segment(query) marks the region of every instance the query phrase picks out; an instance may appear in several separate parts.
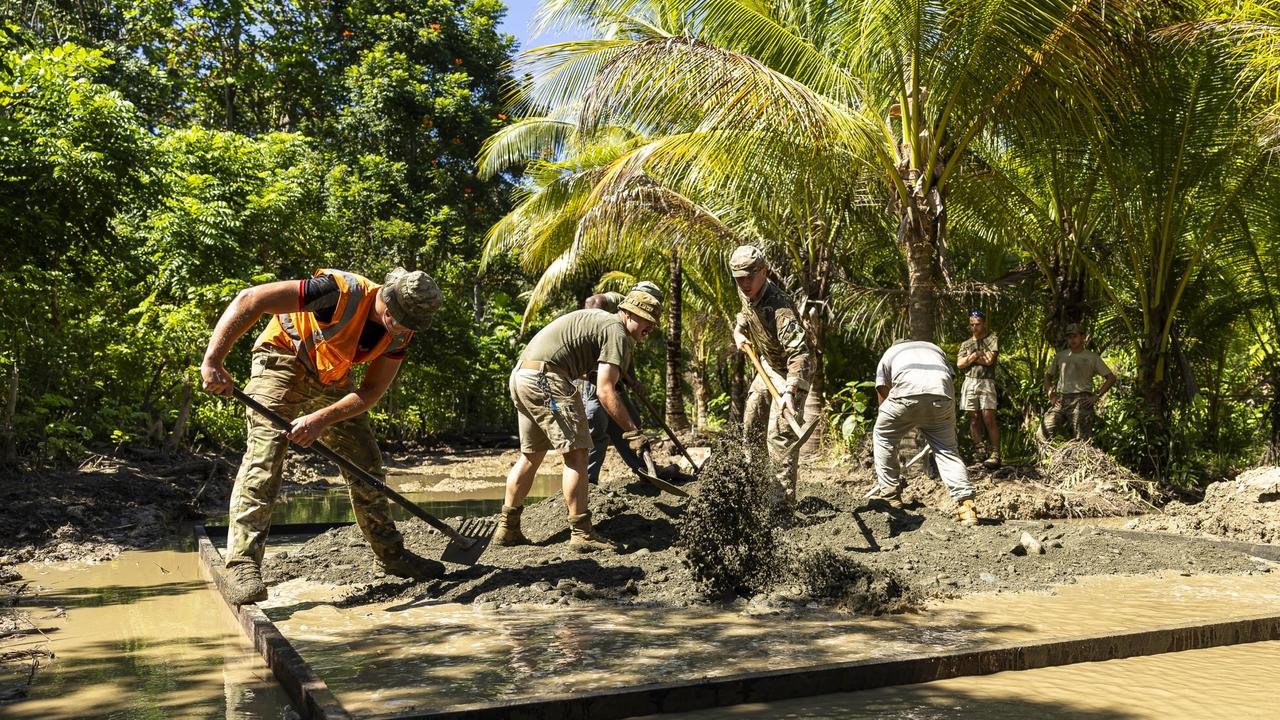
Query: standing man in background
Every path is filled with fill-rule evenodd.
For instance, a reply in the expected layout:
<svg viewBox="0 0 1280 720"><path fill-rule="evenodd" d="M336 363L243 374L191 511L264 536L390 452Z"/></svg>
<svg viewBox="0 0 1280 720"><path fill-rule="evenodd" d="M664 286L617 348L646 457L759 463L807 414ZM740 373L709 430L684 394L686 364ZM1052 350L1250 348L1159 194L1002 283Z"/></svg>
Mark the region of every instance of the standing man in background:
<svg viewBox="0 0 1280 720"><path fill-rule="evenodd" d="M773 501L788 506L795 506L800 441L786 420L787 416L794 416L797 423L803 424L803 411L809 388L811 350L806 332L791 297L768 278L769 267L763 252L757 247L745 245L735 249L729 260L730 271L737 285L742 306L734 330L735 345L741 349L748 342L756 349L765 371L774 374L774 386L783 390L780 401L774 402L762 376L758 375L750 385L744 415L744 430L749 449L764 435L774 473Z"/></svg>
<svg viewBox="0 0 1280 720"><path fill-rule="evenodd" d="M1092 436L1093 425L1096 418L1096 404L1117 381L1117 377L1098 354L1084 348L1085 338L1081 324L1073 323L1066 326L1068 347L1059 351L1048 366L1045 379L1045 390L1051 404L1039 429L1038 438L1042 443L1048 443L1055 435L1057 430L1065 424L1070 428L1075 439L1089 440ZM1104 381L1097 391L1092 390L1094 376L1104 377Z"/></svg>
<svg viewBox="0 0 1280 720"><path fill-rule="evenodd" d="M975 448L975 460L988 469L995 469L1001 466L1000 445L1000 433L997 423L997 395L995 379L995 365L998 354L998 337L989 331L986 317L982 311L973 310L968 314L971 338L962 343L957 356L957 368L966 371L961 391L960 409L967 411L971 438ZM983 440L983 428L991 444L989 454Z"/></svg>
<svg viewBox="0 0 1280 720"><path fill-rule="evenodd" d="M274 505L281 489L283 459L290 440L306 448L318 439L380 480L385 480L380 450L366 414L379 401L395 377L415 331L425 329L443 300L434 280L422 272L395 269L381 286L357 274L336 270L320 270L313 278L270 283L241 290L216 324L201 366L204 390L217 395L230 395L234 384L223 363L232 345L266 313L274 316L254 345L251 377L244 392L292 422L292 429L284 434L253 410L246 410L248 429L247 447L232 490L226 560L229 600L238 605L266 600L268 594L260 573ZM349 477L342 469L359 528L371 547L383 572L420 580L441 577L444 565L408 552L391 516L386 496ZM353 386L351 372L356 364L369 364L360 387Z"/></svg>

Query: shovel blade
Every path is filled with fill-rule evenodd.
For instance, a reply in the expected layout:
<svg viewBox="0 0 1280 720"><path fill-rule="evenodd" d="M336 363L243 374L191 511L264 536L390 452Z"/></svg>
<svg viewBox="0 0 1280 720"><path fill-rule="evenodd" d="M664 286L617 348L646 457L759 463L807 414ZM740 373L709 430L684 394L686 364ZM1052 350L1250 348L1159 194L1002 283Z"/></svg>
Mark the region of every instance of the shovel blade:
<svg viewBox="0 0 1280 720"><path fill-rule="evenodd" d="M461 540L451 539L441 556L441 561L468 566L475 565L478 561L480 556L492 540L498 526L497 521L489 518L471 518L463 521L459 528L459 532L463 536Z"/></svg>
<svg viewBox="0 0 1280 720"><path fill-rule="evenodd" d="M803 445L813 433L817 426L819 419L815 418L803 427L798 426L792 418L791 422L792 430L798 436L797 445Z"/></svg>
<svg viewBox="0 0 1280 720"><path fill-rule="evenodd" d="M681 497L690 497L689 493L681 488L651 474L643 472L636 472L638 476L663 491Z"/></svg>

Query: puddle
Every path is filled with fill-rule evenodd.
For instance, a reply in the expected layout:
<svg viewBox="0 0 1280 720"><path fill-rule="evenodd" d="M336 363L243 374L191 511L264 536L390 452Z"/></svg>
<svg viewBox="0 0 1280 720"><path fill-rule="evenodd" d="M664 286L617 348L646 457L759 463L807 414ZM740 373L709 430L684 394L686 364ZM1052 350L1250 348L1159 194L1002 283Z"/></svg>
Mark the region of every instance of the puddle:
<svg viewBox="0 0 1280 720"><path fill-rule="evenodd" d="M1056 594L978 595L940 603L925 613L871 618L816 611L795 616L754 616L730 610L703 608L648 608L578 605L568 607L514 606L491 608L400 601L340 609L324 603L329 589L298 581L277 585L265 610L352 713L371 714L433 709L456 705L817 664L1072 637L1273 612L1280 603L1280 572L1251 576L1096 577L1057 590Z"/></svg>
<svg viewBox="0 0 1280 720"><path fill-rule="evenodd" d="M1264 642L1151 656L937 681L929 683L692 712L647 717L651 720L674 718L686 720L801 718L812 720L941 720L958 717L976 717L1004 720L1043 718L1069 720L1240 720L1244 718L1277 717L1275 689L1280 687L1280 642Z"/></svg>
<svg viewBox="0 0 1280 720"><path fill-rule="evenodd" d="M220 598L202 576L194 550L126 551L113 561L92 565L67 563L19 565L23 578L39 588L39 598L24 598L23 607L46 636L56 659L37 674L28 699L0 706L0 716L7 718L110 718L114 720L149 720L155 718L281 718L290 702L241 632ZM8 650L47 642L38 635L19 643L5 643Z"/></svg>
<svg viewBox="0 0 1280 720"><path fill-rule="evenodd" d="M388 474L388 485L418 506L439 518L487 516L499 513L503 503L506 479L500 476L460 479L440 474ZM293 495L279 501L273 511L273 524L331 523L354 522L354 513L345 487L336 487L322 494ZM527 503L535 502L560 491L562 478L558 475L537 475ZM392 515L398 521L408 520L413 516L392 502Z"/></svg>

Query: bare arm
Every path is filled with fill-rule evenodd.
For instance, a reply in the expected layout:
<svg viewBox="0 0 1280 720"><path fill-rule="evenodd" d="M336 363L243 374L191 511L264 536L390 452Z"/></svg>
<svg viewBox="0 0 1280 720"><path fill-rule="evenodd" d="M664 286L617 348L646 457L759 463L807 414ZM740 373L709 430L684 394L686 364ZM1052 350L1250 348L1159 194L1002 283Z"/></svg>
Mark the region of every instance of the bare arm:
<svg viewBox="0 0 1280 720"><path fill-rule="evenodd" d="M288 436L292 441L304 447L313 443L327 427L335 423L361 414L373 408L385 393L397 374L403 360L378 357L369 364L364 380L360 386L329 405L294 420Z"/></svg>
<svg viewBox="0 0 1280 720"><path fill-rule="evenodd" d="M608 363L599 363L597 371L597 392L599 401L609 416L624 432L630 432L637 429L637 425L627 409L616 387L620 378L620 371L618 366Z"/></svg>
<svg viewBox="0 0 1280 720"><path fill-rule="evenodd" d="M887 399L891 389L891 385L879 385L876 387L877 401L878 404L882 404Z"/></svg>
<svg viewBox="0 0 1280 720"><path fill-rule="evenodd" d="M223 364L228 353L235 342L266 313L276 314L294 312L299 309L298 290L298 280L274 282L241 290L216 323L205 353L201 367L204 389L212 394L229 395L233 386L232 379Z"/></svg>

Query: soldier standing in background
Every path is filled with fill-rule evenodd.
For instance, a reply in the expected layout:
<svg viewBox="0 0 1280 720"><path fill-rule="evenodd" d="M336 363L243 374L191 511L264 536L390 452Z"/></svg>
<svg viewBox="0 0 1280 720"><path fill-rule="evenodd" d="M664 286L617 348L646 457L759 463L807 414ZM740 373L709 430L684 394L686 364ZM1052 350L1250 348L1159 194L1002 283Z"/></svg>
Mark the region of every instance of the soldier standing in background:
<svg viewBox="0 0 1280 720"><path fill-rule="evenodd" d="M998 337L989 331L985 314L978 310L973 310L968 314L971 338L962 343L957 356L957 368L965 371L965 379L962 385L960 405L962 411L967 411L971 438L975 447L975 461L980 462L988 469L995 469L1001 466L1000 445L1000 433L997 421L997 394L995 378L995 366L998 354ZM983 441L983 428L990 442L989 453Z"/></svg>

